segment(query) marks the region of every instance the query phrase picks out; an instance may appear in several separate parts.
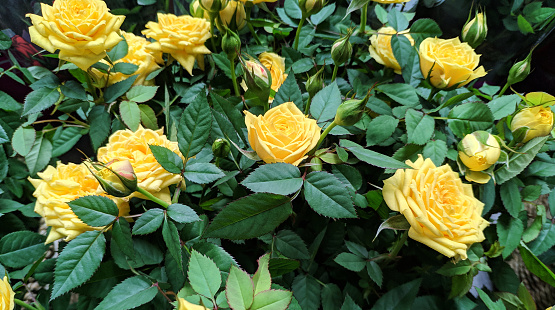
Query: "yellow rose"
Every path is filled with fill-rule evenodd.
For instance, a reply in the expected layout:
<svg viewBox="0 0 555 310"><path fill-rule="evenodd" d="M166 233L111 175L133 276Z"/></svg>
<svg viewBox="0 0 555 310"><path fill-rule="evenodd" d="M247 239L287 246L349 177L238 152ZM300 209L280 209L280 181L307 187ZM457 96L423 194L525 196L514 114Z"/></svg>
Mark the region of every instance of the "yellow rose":
<svg viewBox="0 0 555 310"><path fill-rule="evenodd" d="M371 0L371 1L384 4L401 3L411 1L409 0Z"/></svg>
<svg viewBox="0 0 555 310"><path fill-rule="evenodd" d="M170 192L168 186L178 183L182 180L180 174L174 174L167 171L157 162L150 149L149 145L163 146L178 154L183 158L179 150L178 143L169 141L161 129L155 131L139 126L138 130L134 132L130 130L120 130L111 135L107 145L98 149L98 161L107 163L114 160L119 161L129 160L134 170L137 180L137 186L147 191L156 197L170 203L171 201ZM135 192L128 197L140 197L146 200L146 197L136 192Z"/></svg>
<svg viewBox="0 0 555 310"><path fill-rule="evenodd" d="M129 206L127 202L122 199L117 198L104 194L97 181L87 168L83 163L78 165L73 163L65 164L58 162L56 167L48 166L44 171L37 174L39 179L28 178L35 188L33 196L37 198L35 206L35 212L44 217L47 225L52 227L46 241L48 243L59 239L65 237L65 242L73 239L83 232L102 229L104 227L92 227L82 222L73 212L67 203L80 197L91 195L102 195L110 198L118 205L120 217L129 213Z"/></svg>
<svg viewBox="0 0 555 310"><path fill-rule="evenodd" d="M269 52L264 52L259 55L259 59L262 65L264 65L270 72L272 82L271 89L277 92L279 88L283 83L287 77L287 74L284 73L285 69L285 59L277 54Z"/></svg>
<svg viewBox="0 0 555 310"><path fill-rule="evenodd" d="M112 49L121 39L119 29L125 17L111 14L105 3L99 0L56 0L51 7L41 2L42 16L27 14L31 19L33 25L29 29L32 42L52 53L59 49L59 58L73 63L83 70L87 70L92 65L106 56L106 51Z"/></svg>
<svg viewBox="0 0 555 310"><path fill-rule="evenodd" d="M391 45L391 41L392 35L398 34L394 28L390 27L383 27L377 30L378 33L371 36L370 40L371 44L369 48L370 55L379 63L387 67L394 69L395 73L401 74L401 67L395 57L393 53ZM408 31L402 31L400 34L407 33L403 35L411 42L411 45L414 45L414 40L408 33Z"/></svg>
<svg viewBox="0 0 555 310"><path fill-rule="evenodd" d="M418 160L405 162L414 169L400 169L390 178L384 181L383 193L384 199L391 210L397 211L403 214L411 226L408 235L413 239L426 245L448 257L467 259L466 250L474 243L484 241L483 229L489 224L481 215L484 204L474 197L471 185L463 184L457 173L453 171L448 164L436 167L430 159L424 160L420 154Z"/></svg>
<svg viewBox="0 0 555 310"><path fill-rule="evenodd" d="M517 113L512 120L510 128L513 132L522 127L529 127L521 143L525 143L536 137L542 137L548 135L553 128L554 115L550 108L550 107L535 106L535 107L524 108Z"/></svg>
<svg viewBox="0 0 555 310"><path fill-rule="evenodd" d="M121 31L128 45L128 54L124 57L114 62L114 64L121 63L128 63L137 65L138 69L130 75L138 75L133 85L153 85L155 80L146 81L147 76L154 71L161 67L157 63L163 64L162 53L158 51L147 50L146 46L151 43L144 38L133 34ZM114 84L127 78L130 76L117 71L116 73L111 72L108 81L107 86ZM94 70L99 74L106 75L95 69ZM101 61L108 64L105 60Z"/></svg>
<svg viewBox="0 0 555 310"><path fill-rule="evenodd" d="M203 44L211 37L210 30L210 22L202 18L195 18L187 15L179 16L179 17L172 14L166 14L158 13L158 23L152 21L147 23L146 29L141 32L147 37L157 41L147 45L148 49L158 52L168 53L174 58L192 75L193 66L196 59L200 68L204 70L204 55L212 52Z"/></svg>
<svg viewBox="0 0 555 310"><path fill-rule="evenodd" d="M499 144L496 138L492 135L483 131L478 131L471 134L466 135L461 142L460 146L459 157L466 167L473 171L482 171L490 167L498 161L501 152ZM481 142L485 140L485 144Z"/></svg>
<svg viewBox="0 0 555 310"><path fill-rule="evenodd" d="M222 9L219 13L221 23L226 26L234 30L241 30L246 24L246 12L243 3L238 1L230 1L225 8ZM220 30L224 31L223 29Z"/></svg>
<svg viewBox="0 0 555 310"><path fill-rule="evenodd" d="M206 307L198 305L191 303L183 298L178 298L178 306L177 310L209 310Z"/></svg>
<svg viewBox="0 0 555 310"><path fill-rule="evenodd" d="M256 4L264 2L270 2L268 3L275 2L278 0L238 0L244 3L249 3Z"/></svg>
<svg viewBox="0 0 555 310"><path fill-rule="evenodd" d="M466 43L461 43L458 37L452 39L426 38L420 45L419 51L421 71L425 79L429 77L432 85L437 88L449 88L454 86L459 87L463 86L475 79L487 75L482 65L476 69L479 64L480 56Z"/></svg>
<svg viewBox="0 0 555 310"><path fill-rule="evenodd" d="M307 118L297 107L293 102L287 102L269 110L263 115L255 116L249 112L245 111L246 116L245 120L248 131L248 139L250 144L253 149L262 160L267 163L285 162L297 166L301 161L307 157L306 154L315 147L320 137L321 128L317 125L316 120Z"/></svg>
<svg viewBox="0 0 555 310"><path fill-rule="evenodd" d="M0 281L0 309L7 310L13 310L15 305L14 302L14 298L15 294L6 276L4 276L3 281Z"/></svg>

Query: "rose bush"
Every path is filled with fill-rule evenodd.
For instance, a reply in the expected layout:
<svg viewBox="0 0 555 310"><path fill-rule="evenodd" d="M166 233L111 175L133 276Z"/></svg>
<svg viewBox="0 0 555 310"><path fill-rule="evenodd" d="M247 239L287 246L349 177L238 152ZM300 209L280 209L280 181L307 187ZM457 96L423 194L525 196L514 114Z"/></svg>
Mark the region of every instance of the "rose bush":
<svg viewBox="0 0 555 310"><path fill-rule="evenodd" d="M376 34L373 34L370 38L370 42L369 51L371 56L379 63L389 68L392 68L397 74L401 74L401 67L395 57L392 50L391 45L391 40L392 36L397 34L397 32L394 28L390 27L383 27L378 29ZM405 31L406 35L401 32L411 43L411 45L414 45L414 41L408 32L409 31Z"/></svg>

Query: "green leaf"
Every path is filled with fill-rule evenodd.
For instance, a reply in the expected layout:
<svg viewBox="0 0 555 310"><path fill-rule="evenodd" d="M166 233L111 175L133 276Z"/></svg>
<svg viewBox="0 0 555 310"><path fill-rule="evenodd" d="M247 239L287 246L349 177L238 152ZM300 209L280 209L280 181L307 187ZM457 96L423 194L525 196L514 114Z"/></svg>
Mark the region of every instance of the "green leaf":
<svg viewBox="0 0 555 310"><path fill-rule="evenodd" d="M31 114L40 112L50 107L59 100L60 96L60 91L56 88L53 89L44 87L45 88L40 88L31 92L26 96L23 109L23 112L21 116L25 116Z"/></svg>
<svg viewBox="0 0 555 310"><path fill-rule="evenodd" d="M292 71L293 71L292 74L298 74L306 72L312 69L314 66L313 60L309 58L302 58L294 63L291 67Z"/></svg>
<svg viewBox="0 0 555 310"><path fill-rule="evenodd" d="M210 183L219 179L226 175L215 165L211 163L194 163L185 166L183 176L190 181L200 184L205 184Z"/></svg>
<svg viewBox="0 0 555 310"><path fill-rule="evenodd" d="M246 123L245 125L243 114L234 106L227 100L218 95L213 92L210 92L210 97L211 97L214 109L219 112L224 114L232 124L234 129L245 144L247 143L247 139L244 133L244 129L246 129Z"/></svg>
<svg viewBox="0 0 555 310"><path fill-rule="evenodd" d="M133 257L134 255L133 241L132 239L130 226L125 218L122 217L112 225L112 238L117 244L123 253L129 257Z"/></svg>
<svg viewBox="0 0 555 310"><path fill-rule="evenodd" d="M416 107L419 103L419 98L417 94L416 90L412 85L404 84L397 83L395 84L383 84L378 86L377 89L385 94L389 97L402 105L410 107Z"/></svg>
<svg viewBox="0 0 555 310"><path fill-rule="evenodd" d="M168 172L176 174L180 174L184 168L183 161L179 155L165 147L161 146L153 145L148 145L157 162Z"/></svg>
<svg viewBox="0 0 555 310"><path fill-rule="evenodd" d="M400 36L391 36L391 47L395 58L404 71L405 66L409 63L410 57L413 52L414 48L408 38L402 35ZM397 11L396 9L391 11Z"/></svg>
<svg viewBox="0 0 555 310"><path fill-rule="evenodd" d="M333 83L327 86L321 90L317 93L315 95L311 102L310 109L310 113L317 122L322 122L334 118L337 109L342 102L341 93L335 81Z"/></svg>
<svg viewBox="0 0 555 310"><path fill-rule="evenodd" d="M462 138L466 135L478 130L485 130L493 126L494 117L488 106L480 102L472 102L463 104L457 106L450 111L448 116L449 120L448 123L449 127L457 137Z"/></svg>
<svg viewBox="0 0 555 310"><path fill-rule="evenodd" d="M140 115L141 121L145 127L154 130L158 129L158 125L156 115L153 109L149 106L145 104L141 104L138 106L140 110Z"/></svg>
<svg viewBox="0 0 555 310"><path fill-rule="evenodd" d="M534 30L532 26L528 20L523 16L522 15L518 15L517 20L518 27L521 33L525 34L530 33L534 33Z"/></svg>
<svg viewBox="0 0 555 310"><path fill-rule="evenodd" d="M22 104L15 100L13 97L6 93L2 91L0 91L0 102L2 102L2 105L0 106L0 110L8 111L8 112L21 110L20 109L22 108Z"/></svg>
<svg viewBox="0 0 555 310"><path fill-rule="evenodd" d="M546 251L555 246L555 225L550 222L543 223L543 225L539 235L532 242L528 244L529 249L537 256L542 254Z"/></svg>
<svg viewBox="0 0 555 310"><path fill-rule="evenodd" d="M326 172L311 172L306 178L304 184L304 193L306 201L314 211L321 215L333 218L356 218L357 215L353 205L353 201L346 187L334 176Z"/></svg>
<svg viewBox="0 0 555 310"><path fill-rule="evenodd" d="M401 214L390 217L381 224L380 225L378 229L374 238L375 239L381 231L385 229L402 230L408 230L410 227L410 225L403 214Z"/></svg>
<svg viewBox="0 0 555 310"><path fill-rule="evenodd" d="M108 87L104 93L104 102L109 103L116 101L119 97L125 94L132 86L136 79L137 79L138 75L134 75L129 77L124 80L117 82L112 85Z"/></svg>
<svg viewBox="0 0 555 310"><path fill-rule="evenodd" d="M471 270L472 266L472 262L469 261L471 260L463 260L456 263L450 261L445 264L439 269L436 271L437 273L447 277L451 277L457 275L462 275L467 273Z"/></svg>
<svg viewBox="0 0 555 310"><path fill-rule="evenodd" d="M524 230L524 225L520 219L502 215L499 219L496 227L500 245L505 247L502 253L504 259L510 256L519 244Z"/></svg>
<svg viewBox="0 0 555 310"><path fill-rule="evenodd" d="M198 242L193 245L193 249L206 256L211 258L216 264L220 270L229 270L232 265L238 265L234 258L227 252L221 247L213 243L209 242Z"/></svg>
<svg viewBox="0 0 555 310"><path fill-rule="evenodd" d="M240 183L254 192L264 192L283 195L287 195L295 192L299 190L303 183L299 169L293 165L285 163L275 163L271 164L266 164L261 166L255 170Z"/></svg>
<svg viewBox="0 0 555 310"><path fill-rule="evenodd" d="M497 302L493 302L491 299L484 291L477 287L476 289L480 298L484 303L489 310L504 310L506 309L502 301L500 300L495 301Z"/></svg>
<svg viewBox="0 0 555 310"><path fill-rule="evenodd" d="M111 254L114 259L114 261L120 268L128 270L131 268L139 268L146 265L155 265L161 263L163 259L163 254L159 248L154 244L142 239L134 238L133 243L134 254L130 257L125 256L116 243L111 243Z"/></svg>
<svg viewBox="0 0 555 310"><path fill-rule="evenodd" d="M380 115L373 119L372 119L368 127L373 129L366 131L366 138L367 146L372 146L383 142L392 136L399 123L399 120L391 116L387 115Z"/></svg>
<svg viewBox="0 0 555 310"><path fill-rule="evenodd" d="M152 285L153 284L142 276L133 276L135 277L128 278L119 284L115 286L95 309L96 310L124 310L133 309L147 303L155 298L158 293L157 287Z"/></svg>
<svg viewBox="0 0 555 310"><path fill-rule="evenodd" d="M277 277L286 274L295 270L299 268L301 266L300 265L299 261L291 259L279 258L272 258L269 262L269 271L272 277Z"/></svg>
<svg viewBox="0 0 555 310"><path fill-rule="evenodd" d="M340 308L342 304L342 299L343 295L341 291L337 285L332 283L327 283L323 288L321 292L321 296L322 306L323 310L336 310ZM376 7L380 7L378 4Z"/></svg>
<svg viewBox="0 0 555 310"><path fill-rule="evenodd" d="M104 235L101 231L88 231L81 234L66 245L58 258L56 264L54 285L52 291L51 300L52 300L66 293L87 281L93 274L100 264L104 255L106 242Z"/></svg>
<svg viewBox="0 0 555 310"><path fill-rule="evenodd" d="M0 261L4 266L14 268L21 268L26 266L41 258L44 253L48 249L48 245L45 245L46 237L30 231L16 231L3 236L0 242Z"/></svg>
<svg viewBox="0 0 555 310"><path fill-rule="evenodd" d="M408 109L405 116L406 128L408 137L407 142L419 145L423 145L427 143L433 135L435 127L435 123L433 118L431 116L423 114L423 113L412 109Z"/></svg>
<svg viewBox="0 0 555 310"><path fill-rule="evenodd" d="M12 45L12 41L10 37L3 32L0 32L0 50L5 50L9 49Z"/></svg>
<svg viewBox="0 0 555 310"><path fill-rule="evenodd" d="M136 102L137 103L142 103L151 100L155 95L158 89L158 86L150 86L139 85L132 87L126 94L127 100Z"/></svg>
<svg viewBox="0 0 555 310"><path fill-rule="evenodd" d="M491 111L495 120L501 119L515 112L517 104L522 101L519 95L515 94L510 95L498 97L491 101L487 104Z"/></svg>
<svg viewBox="0 0 555 310"><path fill-rule="evenodd" d="M518 188L517 181L512 179L507 182L503 183L500 188L500 193L503 204L505 208L512 217L517 218L519 213L523 209L523 205L521 199L520 192Z"/></svg>
<svg viewBox="0 0 555 310"><path fill-rule="evenodd" d="M254 286L253 281L250 277L248 273L234 266L232 266L227 279L226 286L226 291L227 301L230 307L234 310L243 310L250 309L254 299Z"/></svg>
<svg viewBox="0 0 555 310"><path fill-rule="evenodd" d="M188 270L188 277L191 285L195 292L209 298L213 298L219 289L221 284L221 280L220 271L214 262L209 258L193 250L189 261Z"/></svg>
<svg viewBox="0 0 555 310"><path fill-rule="evenodd" d="M136 131L140 124L140 110L136 102L130 101L122 101L120 104L119 109L122 120L129 128L132 131Z"/></svg>
<svg viewBox="0 0 555 310"><path fill-rule="evenodd" d="M396 9L393 9L389 11L388 16L388 21L391 27L392 27L398 32L405 30L408 26L409 25L409 21L407 19L400 11Z"/></svg>
<svg viewBox="0 0 555 310"><path fill-rule="evenodd" d="M111 73L117 73L117 72L121 73L125 75L130 75L135 73L139 67L135 64L123 62L118 62L120 63L115 63L111 70Z"/></svg>
<svg viewBox="0 0 555 310"><path fill-rule="evenodd" d="M518 153L512 153L509 159L508 165L504 165L499 169L495 171L495 179L498 184L502 184L511 179L515 176L521 173L530 163L534 159L536 155L544 144L547 141L548 137L536 137L526 143L523 147L518 150Z"/></svg>
<svg viewBox="0 0 555 310"><path fill-rule="evenodd" d="M328 19L328 17L332 15L336 8L336 7L335 3L331 3L331 4L324 7L317 13L311 16L310 17L312 24L317 25L318 25Z"/></svg>
<svg viewBox="0 0 555 310"><path fill-rule="evenodd" d="M36 136L36 130L32 127L27 127L19 126L14 132L12 138L12 146L14 150L22 156L26 156L31 150L35 142Z"/></svg>
<svg viewBox="0 0 555 310"><path fill-rule="evenodd" d="M162 228L162 232L163 238L168 249L171 255L177 263L182 261L181 250L181 244L178 231L174 223L169 220L165 217ZM178 263L178 268L181 269L182 265Z"/></svg>
<svg viewBox="0 0 555 310"><path fill-rule="evenodd" d="M400 169L411 168L411 167L402 162L390 157L376 152L371 150L366 149L359 145L349 140L340 140L340 145L348 150L355 155L358 159L375 166L383 168L396 169Z"/></svg>
<svg viewBox="0 0 555 310"><path fill-rule="evenodd" d="M268 290L259 293L255 296L254 300L250 309L255 310L286 310L290 303L292 298L292 294L290 291L278 290Z"/></svg>
<svg viewBox="0 0 555 310"><path fill-rule="evenodd" d="M110 51L107 52L107 55L112 63L120 59L125 57L128 53L128 45L124 37L121 41L119 41L117 45L113 47Z"/></svg>
<svg viewBox="0 0 555 310"><path fill-rule="evenodd" d="M233 77L231 77L231 73L230 66L231 64L227 56L224 52L222 52L218 54L214 53L211 54L214 60L214 62L223 73L230 79Z"/></svg>
<svg viewBox="0 0 555 310"><path fill-rule="evenodd" d="M212 120L210 108L209 108L206 96L198 95L193 102L187 106L182 115L178 126L177 139L179 144L179 148L182 154L185 158L189 158L197 154L203 147L209 137Z"/></svg>
<svg viewBox="0 0 555 310"><path fill-rule="evenodd" d="M370 0L354 0L350 2L346 12L345 15L344 19L351 14L351 13L360 9L364 6L370 2Z"/></svg>
<svg viewBox="0 0 555 310"><path fill-rule="evenodd" d="M88 121L90 125L89 134L94 150L97 150L104 142L110 133L110 126L106 125L111 123L111 119L110 114L106 111L104 106L94 106L89 113L88 117Z"/></svg>
<svg viewBox="0 0 555 310"><path fill-rule="evenodd" d="M415 40L415 46L419 46L420 42L424 40L425 38L430 37L441 37L443 33L442 32L438 24L434 20L427 18L422 18L417 20L411 25L410 29L410 33L411 37Z"/></svg>
<svg viewBox="0 0 555 310"><path fill-rule="evenodd" d="M268 253L258 258L258 268L253 276L254 294L257 294L263 291L271 289L271 275L269 271L270 253Z"/></svg>
<svg viewBox="0 0 555 310"><path fill-rule="evenodd" d="M99 227L108 225L114 221L118 215L119 210L116 204L109 198L102 196L83 196L68 203L74 213L85 223L93 227Z"/></svg>
<svg viewBox="0 0 555 310"><path fill-rule="evenodd" d="M424 158L430 158L437 167L441 166L448 152L448 148L446 142L442 140L432 140L427 143L424 148L422 152Z"/></svg>
<svg viewBox="0 0 555 310"><path fill-rule="evenodd" d="M386 293L376 302L372 308L372 310L378 310L401 309L410 309L410 308L414 301L418 292L422 279L417 279L412 281L398 286L390 290Z"/></svg>
<svg viewBox="0 0 555 310"><path fill-rule="evenodd" d="M307 247L303 240L294 232L290 230L282 230L278 232L275 238L275 243L276 249L280 252L285 256L289 258L298 259L309 259L310 255Z"/></svg>
<svg viewBox="0 0 555 310"><path fill-rule="evenodd" d="M366 260L354 254L345 252L340 254L333 260L337 263L347 269L356 272L362 271L366 265Z"/></svg>
<svg viewBox="0 0 555 310"><path fill-rule="evenodd" d="M64 128L60 127L57 132L53 139L53 144L52 157L58 157L66 153L74 147L76 143L80 140L83 135L82 133L83 129L76 127L70 127Z"/></svg>
<svg viewBox="0 0 555 310"><path fill-rule="evenodd" d="M50 161L52 152L52 146L51 142L47 138L40 134L37 138L31 150L25 157L25 161L27 166L29 170L29 175L34 175L38 172L44 169Z"/></svg>
<svg viewBox="0 0 555 310"><path fill-rule="evenodd" d="M258 193L244 197L229 204L221 211L215 217L206 232L206 237L232 239L245 239L254 238L265 234L273 230L286 219L292 212L291 202L289 198L285 196L262 193Z"/></svg>
<svg viewBox="0 0 555 310"><path fill-rule="evenodd" d="M71 80L69 80L64 83L64 84L60 86L60 89L65 96L69 98L78 99L82 101L87 101L88 97L86 92L83 86L79 82Z"/></svg>
<svg viewBox="0 0 555 310"><path fill-rule="evenodd" d="M292 286L292 290L295 297L299 302L300 305L303 310L316 310L320 308L320 285L315 278L310 275L302 274L296 276L293 282Z"/></svg>
<svg viewBox="0 0 555 310"><path fill-rule="evenodd" d="M136 222L133 227L132 234L135 235L140 235L152 233L158 229L162 223L164 219L164 211L157 208L147 210L144 214L140 216Z"/></svg>
<svg viewBox="0 0 555 310"><path fill-rule="evenodd" d="M383 280L383 274L381 269L378 264L374 261L367 261L366 264L368 274L371 279L380 287L382 286Z"/></svg>
<svg viewBox="0 0 555 310"><path fill-rule="evenodd" d="M555 287L555 274L542 262L523 244L521 243L519 250L523 260L528 270L537 276L543 281L550 285Z"/></svg>
<svg viewBox="0 0 555 310"><path fill-rule="evenodd" d="M277 106L283 103L288 102L293 102L300 110L304 111L304 102L302 99L302 94L300 89L295 79L295 75L291 71L283 83L279 88L277 94L276 94L272 103L273 106Z"/></svg>
<svg viewBox="0 0 555 310"><path fill-rule="evenodd" d="M177 203L170 205L167 210L167 215L171 218L177 222L182 223L190 223L202 220L200 218L194 210L188 206Z"/></svg>

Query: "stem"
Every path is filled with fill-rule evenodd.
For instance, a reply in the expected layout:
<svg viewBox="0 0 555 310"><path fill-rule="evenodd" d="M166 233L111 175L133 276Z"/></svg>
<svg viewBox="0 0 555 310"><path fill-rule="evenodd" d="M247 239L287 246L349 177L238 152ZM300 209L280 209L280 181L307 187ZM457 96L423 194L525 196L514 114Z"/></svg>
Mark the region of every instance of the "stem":
<svg viewBox="0 0 555 310"><path fill-rule="evenodd" d="M338 67L338 65L334 65L334 66L331 82L333 82L334 81L337 75L339 65Z"/></svg>
<svg viewBox="0 0 555 310"><path fill-rule="evenodd" d="M214 39L214 35L215 29L214 25L215 21L215 16L214 14L210 14L210 22L211 42L214 54L215 52L216 54L216 45Z"/></svg>
<svg viewBox="0 0 555 310"><path fill-rule="evenodd" d="M320 138L317 143L316 147L312 149L309 153L309 155L312 155L320 146L325 138L332 129L337 125L334 120L324 131L321 135Z"/></svg>
<svg viewBox="0 0 555 310"><path fill-rule="evenodd" d="M509 88L510 84L508 83L506 83L500 92L497 96L498 97L502 96L507 89Z"/></svg>
<svg viewBox="0 0 555 310"><path fill-rule="evenodd" d="M402 247L406 241L408 236L408 230L404 231L400 238L397 242L392 250L389 255L392 258L396 257Z"/></svg>
<svg viewBox="0 0 555 310"><path fill-rule="evenodd" d="M267 112L269 109L269 100L265 100L264 103L264 112Z"/></svg>
<svg viewBox="0 0 555 310"><path fill-rule="evenodd" d="M361 18L360 27L359 33L362 33L364 36L367 20L367 13L369 2L367 2L362 8Z"/></svg>
<svg viewBox="0 0 555 310"><path fill-rule="evenodd" d="M14 299L14 303L25 308L33 310L38 310L38 309L18 299Z"/></svg>
<svg viewBox="0 0 555 310"><path fill-rule="evenodd" d="M431 90L431 91L427 99L428 102L432 101L433 97L439 92L439 89L436 89L434 86Z"/></svg>
<svg viewBox="0 0 555 310"><path fill-rule="evenodd" d="M240 94L237 82L236 74L235 69L234 59L231 59L231 57L229 57L230 63L230 68L232 80L233 85L235 94L235 96L240 97Z"/></svg>
<svg viewBox="0 0 555 310"><path fill-rule="evenodd" d="M154 196L150 193L143 189L139 187L138 186L136 191L140 193L145 196L152 201L164 207L164 208L168 208L169 206L169 204L162 200Z"/></svg>
<svg viewBox="0 0 555 310"><path fill-rule="evenodd" d="M309 95L305 108L304 114L307 115L309 114L309 111L312 98L310 94Z"/></svg>
<svg viewBox="0 0 555 310"><path fill-rule="evenodd" d="M302 17L299 22L298 29L297 27L294 43L294 49L297 50L298 50L299 40L301 29L303 25L305 20L305 16L302 16Z"/></svg>

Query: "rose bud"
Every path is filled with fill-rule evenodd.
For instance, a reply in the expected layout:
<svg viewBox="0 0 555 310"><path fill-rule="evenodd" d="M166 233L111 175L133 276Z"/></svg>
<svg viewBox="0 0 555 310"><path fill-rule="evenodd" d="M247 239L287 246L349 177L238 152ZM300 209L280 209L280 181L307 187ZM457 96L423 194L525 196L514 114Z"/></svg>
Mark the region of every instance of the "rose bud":
<svg viewBox="0 0 555 310"><path fill-rule="evenodd" d="M225 139L220 138L216 140L215 140L213 144L212 145L212 150L215 157L222 158L226 158L229 154L231 150L229 141Z"/></svg>
<svg viewBox="0 0 555 310"><path fill-rule="evenodd" d="M238 1L230 1L226 7L222 9L219 13L219 19L217 19L216 25L220 31L224 32L224 26L236 31L240 30L245 27L246 23L246 13L243 2Z"/></svg>
<svg viewBox="0 0 555 310"><path fill-rule="evenodd" d="M208 19L210 18L208 14L209 13L205 11L200 4L199 0L195 0L190 4L189 8L191 17L192 16L198 18L203 18Z"/></svg>
<svg viewBox="0 0 555 310"><path fill-rule="evenodd" d="M507 84L511 85L522 81L530 74L531 68L531 58L533 50L533 48L525 59L514 64L511 68L509 72L509 75L507 79Z"/></svg>
<svg viewBox="0 0 555 310"><path fill-rule="evenodd" d="M305 18L318 13L325 6L325 2L322 0L299 0L299 5L303 14L304 17L305 15Z"/></svg>
<svg viewBox="0 0 555 310"><path fill-rule="evenodd" d="M514 133L520 128L527 128L525 135L520 142L525 143L534 138L537 137L547 136L553 128L554 115L550 108L551 107L536 106L534 107L524 108L517 113L513 118L510 125L510 130Z"/></svg>
<svg viewBox="0 0 555 310"><path fill-rule="evenodd" d="M261 102L267 102L270 95L272 80L269 70L263 65L255 59L253 58L246 61L241 61L244 73L244 87L247 91L252 92L255 96L259 98Z"/></svg>
<svg viewBox="0 0 555 310"><path fill-rule="evenodd" d="M336 66L342 65L348 61L352 53L352 45L349 41L352 31L350 28L347 35L335 41L331 49L331 55L334 62Z"/></svg>
<svg viewBox="0 0 555 310"><path fill-rule="evenodd" d="M241 47L241 43L240 39L237 34L226 27L226 30L222 38L222 49L227 55L230 60L234 60L237 56L240 51Z"/></svg>
<svg viewBox="0 0 555 310"><path fill-rule="evenodd" d="M126 197L136 191L137 187L137 178L133 168L129 160L123 160L106 164L98 163L91 163L92 167L97 171L93 171L88 165L89 170L98 181L107 194L117 197Z"/></svg>
<svg viewBox="0 0 555 310"><path fill-rule="evenodd" d="M488 30L487 25L486 16L485 12L481 12L475 11L475 17L470 21L470 14L466 23L463 28L461 35L462 41L467 43L473 48L478 47L485 39L487 35Z"/></svg>
<svg viewBox="0 0 555 310"><path fill-rule="evenodd" d="M216 0L199 0L200 6L210 14L218 13L219 12L228 4L226 3L221 3L224 1Z"/></svg>
<svg viewBox="0 0 555 310"><path fill-rule="evenodd" d="M490 167L496 163L500 156L501 152L499 144L496 138L492 135L484 131L477 131L473 133L466 135L461 141L458 146L459 152L459 157L466 167L473 171L482 171Z"/></svg>
<svg viewBox="0 0 555 310"><path fill-rule="evenodd" d="M362 117L364 113L364 109L370 96L369 92L366 97L361 100L357 99L353 99L345 101L338 107L335 117L334 121L337 125L344 126L351 126L357 123Z"/></svg>
<svg viewBox="0 0 555 310"><path fill-rule="evenodd" d="M311 98L324 87L324 83L323 74L324 66L322 66L320 70L317 73L310 77L308 79L305 86Z"/></svg>

